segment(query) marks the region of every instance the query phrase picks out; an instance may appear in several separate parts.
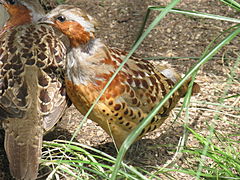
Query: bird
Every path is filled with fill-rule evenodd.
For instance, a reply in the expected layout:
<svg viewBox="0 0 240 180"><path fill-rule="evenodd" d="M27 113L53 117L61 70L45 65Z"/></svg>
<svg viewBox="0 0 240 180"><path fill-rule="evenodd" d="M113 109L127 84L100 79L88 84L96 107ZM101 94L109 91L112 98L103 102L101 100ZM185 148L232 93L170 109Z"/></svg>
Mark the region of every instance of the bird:
<svg viewBox="0 0 240 180"><path fill-rule="evenodd" d="M37 0L0 0L0 2L6 9L10 16L4 30L1 31L0 40L0 121L5 131L4 147L8 158L11 175L18 180L32 180L37 179L39 162L41 155L42 142L43 134L51 129L58 121L62 116L65 110L68 106L69 102L66 92L64 80L64 73L67 48L70 44L68 38L56 28L36 21L43 16L40 12L44 12L39 4Z"/></svg>
<svg viewBox="0 0 240 180"><path fill-rule="evenodd" d="M43 17L45 13L42 7L37 0L29 1L31 0L0 0L1 14L2 12L3 17L2 21L3 27L0 31L0 36L6 31L11 28L14 27L29 23L36 22L42 17ZM0 129L2 129L2 125L0 122ZM8 12L5 11L8 10ZM1 120L1 115L0 118Z"/></svg>
<svg viewBox="0 0 240 180"><path fill-rule="evenodd" d="M11 18L10 18L6 21L4 26L2 30L1 28L0 34L4 33L7 30L11 28L16 26L25 24L33 22L37 22L40 18L42 18L45 13L43 8L40 3L36 0L0 0L0 4L2 4L8 11L8 13Z"/></svg>
<svg viewBox="0 0 240 180"><path fill-rule="evenodd" d="M96 38L95 31L97 22L93 17L80 8L69 5L60 5L48 13L42 20L47 23L51 24L58 29L69 38L71 47L67 54L67 61L65 78L67 93L72 102L81 114L85 115L111 77L127 55L127 52L119 49L107 46L100 38ZM162 65L155 66L151 62L135 56L131 56L123 67L111 83L88 117L102 127L112 138L117 148L121 147L122 143L135 128L164 97L182 77L172 68ZM189 79L172 95L159 111L158 113L143 130L137 139L139 139L147 133L156 129L167 119L172 109L176 106L178 102L186 93L191 79ZM201 87L196 83L193 84L193 93L198 93Z"/></svg>
<svg viewBox="0 0 240 180"><path fill-rule="evenodd" d="M1 22L2 26L2 28L0 31L0 36L6 31L11 28L14 27L29 23L36 22L41 18L42 18L45 13L42 7L38 2L37 0L29 1L31 0L0 0L0 4L2 16ZM0 129L2 129L2 125L0 122ZM7 13L5 9L9 11ZM1 120L1 115L0 118Z"/></svg>

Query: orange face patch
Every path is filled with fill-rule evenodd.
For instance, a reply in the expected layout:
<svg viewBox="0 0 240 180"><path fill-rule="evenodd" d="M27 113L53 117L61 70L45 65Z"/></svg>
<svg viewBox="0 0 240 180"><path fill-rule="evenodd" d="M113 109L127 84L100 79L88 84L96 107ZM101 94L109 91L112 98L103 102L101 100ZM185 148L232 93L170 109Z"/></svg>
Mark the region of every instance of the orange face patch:
<svg viewBox="0 0 240 180"><path fill-rule="evenodd" d="M55 21L55 26L61 30L65 35L67 35L70 40L72 47L77 47L82 44L86 44L90 39L91 38L90 33L85 31L83 27L78 23L73 21L69 21L63 22Z"/></svg>

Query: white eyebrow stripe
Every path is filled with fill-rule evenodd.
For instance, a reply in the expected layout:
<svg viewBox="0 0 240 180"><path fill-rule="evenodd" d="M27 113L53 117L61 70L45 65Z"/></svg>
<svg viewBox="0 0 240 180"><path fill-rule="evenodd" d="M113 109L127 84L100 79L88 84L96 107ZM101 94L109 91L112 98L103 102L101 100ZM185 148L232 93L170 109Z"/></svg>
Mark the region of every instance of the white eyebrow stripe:
<svg viewBox="0 0 240 180"><path fill-rule="evenodd" d="M82 17L78 15L76 15L70 12L69 13L67 12L62 14L65 15L68 20L73 20L79 23L85 30L85 31L90 32L95 32L95 29L93 24L88 21L87 21Z"/></svg>

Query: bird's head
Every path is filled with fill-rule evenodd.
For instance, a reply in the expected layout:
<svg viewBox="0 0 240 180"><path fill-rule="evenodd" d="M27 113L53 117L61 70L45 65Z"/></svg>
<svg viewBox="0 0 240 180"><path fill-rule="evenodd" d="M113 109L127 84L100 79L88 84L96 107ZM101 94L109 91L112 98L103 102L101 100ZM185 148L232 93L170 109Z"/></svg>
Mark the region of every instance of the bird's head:
<svg viewBox="0 0 240 180"><path fill-rule="evenodd" d="M45 23L49 23L56 27L58 29L69 38L71 43L72 47L77 47L84 44L88 43L89 41L90 40L94 38L95 27L96 23L94 19L89 15L79 8L76 7L71 5L59 5L59 6L48 13L41 21Z"/></svg>
<svg viewBox="0 0 240 180"><path fill-rule="evenodd" d="M8 19L8 25L9 23L11 27L12 26L20 25L32 22L36 22L38 20L43 17L44 13L43 7L40 4L38 0L0 0L0 4L4 6L8 13L10 17L9 21Z"/></svg>

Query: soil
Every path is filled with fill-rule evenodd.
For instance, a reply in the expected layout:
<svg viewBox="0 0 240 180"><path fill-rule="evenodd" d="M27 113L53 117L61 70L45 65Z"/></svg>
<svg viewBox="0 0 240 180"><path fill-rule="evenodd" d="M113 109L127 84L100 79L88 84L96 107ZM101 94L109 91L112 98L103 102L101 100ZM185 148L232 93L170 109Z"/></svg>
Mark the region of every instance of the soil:
<svg viewBox="0 0 240 180"><path fill-rule="evenodd" d="M144 41L136 52L137 55L144 58L153 57L165 57L165 59L154 60L154 63L167 63L183 74L193 66L197 61L197 59L175 59L172 57L198 57L202 55L206 47L219 35L234 24L229 22L206 19L176 14L168 14L154 29ZM226 79L230 76L230 68L234 66L234 61L229 60L227 61L222 57L232 58L236 58L239 53L239 35L235 40L226 46L217 54L215 58L206 63L199 71L196 81L201 87L201 92L192 98L191 102L190 113L189 126L199 133L205 136L209 134L209 125L215 125L215 129L223 134L239 134L240 116L239 111L233 109L217 107L209 103L219 103L219 99L228 88L228 93L225 97L229 97L240 93L240 67L235 71L236 75L230 87ZM91 0L69 0L67 4L77 4L85 10L99 21L99 25L96 35L101 38L110 46L121 48L127 51L131 49L131 47L136 39L146 13L148 6L162 6L167 4L171 0ZM174 121L175 117L181 106L181 102L168 119L160 128L147 135L132 146L127 155L127 161L131 164L145 168L152 166L160 167L171 161L179 141L183 133L184 115ZM116 151L111 139L98 125L90 120L87 121L76 138L78 142L92 146L112 155L116 157ZM180 9L210 13L229 17L240 18L240 13L224 5L219 0L184 0L176 7ZM51 140L59 138L69 140L81 121L83 116L72 105L66 112L58 126L54 131L45 136L45 140ZM3 147L3 133L1 130L0 139L0 174L0 179L11 179L9 173L6 156ZM192 165L190 157L184 156L175 161L175 165L188 168ZM240 109L239 97L224 99L224 105L230 105ZM180 173L175 172L170 174L176 179L194 179L193 177ZM197 142L190 133L186 146L191 147L198 146ZM148 23L152 21L159 12L151 12ZM240 145L235 148L239 151ZM209 104L203 104L199 102L206 102ZM214 118L217 114L219 118ZM240 137L234 137L239 140ZM162 179L168 179L163 176ZM230 125L237 124L237 126Z"/></svg>

